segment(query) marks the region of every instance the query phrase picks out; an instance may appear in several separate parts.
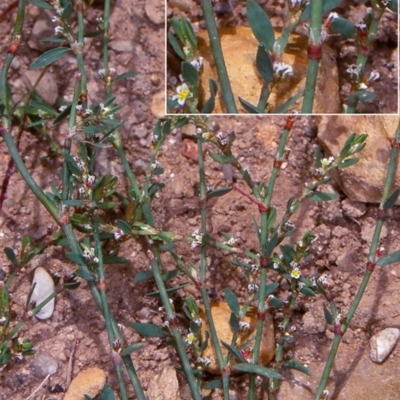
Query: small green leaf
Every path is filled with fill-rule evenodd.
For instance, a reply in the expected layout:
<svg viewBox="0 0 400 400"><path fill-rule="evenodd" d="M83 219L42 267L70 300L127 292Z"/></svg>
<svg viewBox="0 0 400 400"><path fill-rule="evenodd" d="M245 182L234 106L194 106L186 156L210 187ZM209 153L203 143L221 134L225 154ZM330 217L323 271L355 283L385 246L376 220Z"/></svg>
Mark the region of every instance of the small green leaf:
<svg viewBox="0 0 400 400"><path fill-rule="evenodd" d="M279 238L277 233L275 233L268 242L265 254L268 257L270 257L278 242L278 238Z"/></svg>
<svg viewBox="0 0 400 400"><path fill-rule="evenodd" d="M310 288L306 286L304 286L300 291L302 294L310 296L316 296L316 293Z"/></svg>
<svg viewBox="0 0 400 400"><path fill-rule="evenodd" d="M215 161L218 163L223 164L228 164L232 162L231 158L228 157L222 154L212 153L214 152L209 152L210 157Z"/></svg>
<svg viewBox="0 0 400 400"><path fill-rule="evenodd" d="M132 230L128 223L125 221L121 220L117 220L117 224L118 228L122 230L122 232L126 235L132 235Z"/></svg>
<svg viewBox="0 0 400 400"><path fill-rule="evenodd" d="M150 337L164 337L169 336L169 334L166 330L159 326L154 324L146 323L129 323L128 325L138 332L140 334L143 336Z"/></svg>
<svg viewBox="0 0 400 400"><path fill-rule="evenodd" d="M14 252L12 248L6 247L4 250L5 253L7 258L10 260L13 265L18 265L18 261Z"/></svg>
<svg viewBox="0 0 400 400"><path fill-rule="evenodd" d="M284 361L283 364L285 366L288 368L294 369L302 372L309 376L311 376L311 373L309 369L305 366L296 360L291 359L291 360Z"/></svg>
<svg viewBox="0 0 400 400"><path fill-rule="evenodd" d="M106 257L104 257L103 262L103 264L127 264L131 262L127 259L126 258L114 255Z"/></svg>
<svg viewBox="0 0 400 400"><path fill-rule="evenodd" d="M357 158L350 158L352 159L347 159L343 161L343 162L338 165L338 168L346 168L357 163L360 160Z"/></svg>
<svg viewBox="0 0 400 400"><path fill-rule="evenodd" d="M206 329L205 334L205 338L201 346L200 347L200 353L201 353L207 348L209 341L209 339L210 335L208 331Z"/></svg>
<svg viewBox="0 0 400 400"><path fill-rule="evenodd" d="M338 17L340 18L333 18L329 26L330 30L334 33L336 33L340 34L343 38L348 39L353 38L351 39L355 39L357 35L356 30L352 23L346 19L342 18Z"/></svg>
<svg viewBox="0 0 400 400"><path fill-rule="evenodd" d="M140 73L137 71L129 71L116 76L113 79L113 81L119 81L127 79L133 77L137 76Z"/></svg>
<svg viewBox="0 0 400 400"><path fill-rule="evenodd" d="M171 46L177 55L183 60L185 60L185 56L178 41L172 33L173 32L168 32L168 40Z"/></svg>
<svg viewBox="0 0 400 400"><path fill-rule="evenodd" d="M107 129L105 126L97 125L93 125L89 126L86 126L83 130L84 133L92 135L100 133L102 133Z"/></svg>
<svg viewBox="0 0 400 400"><path fill-rule="evenodd" d="M389 197L385 202L383 206L384 209L386 210L392 208L395 204L398 198L400 191L400 189L396 189Z"/></svg>
<svg viewBox="0 0 400 400"><path fill-rule="evenodd" d="M239 350L238 350L232 346L225 342L221 340L222 345L226 348L227 348L228 352L236 358L243 363L245 363L247 362L244 357L240 354ZM248 364L243 364L244 365L250 365ZM243 365L241 364L239 364L239 365Z"/></svg>
<svg viewBox="0 0 400 400"><path fill-rule="evenodd" d="M251 28L254 35L257 39L259 43L264 45L265 49L269 51L273 49L274 41L274 30L272 26L269 18L267 15L257 2L253 0L249 0L246 5L246 9L248 22Z"/></svg>
<svg viewBox="0 0 400 400"><path fill-rule="evenodd" d="M220 197L228 193L233 189L229 187L227 188L222 188L210 191L206 196L207 200L210 200L212 198L216 197Z"/></svg>
<svg viewBox="0 0 400 400"><path fill-rule="evenodd" d="M266 296L268 296L274 292L279 286L279 283L275 282L276 283L273 283L266 285Z"/></svg>
<svg viewBox="0 0 400 400"><path fill-rule="evenodd" d="M115 400L115 396L113 391L109 384L107 383L106 383L101 393L100 394L100 400Z"/></svg>
<svg viewBox="0 0 400 400"><path fill-rule="evenodd" d="M232 313L236 314L234 315L239 315L240 309L240 305L238 300L235 294L231 289L227 288L225 290L225 298L228 305Z"/></svg>
<svg viewBox="0 0 400 400"><path fill-rule="evenodd" d="M29 1L31 4L43 9L53 9L53 7L48 3L44 1L38 0L29 0Z"/></svg>
<svg viewBox="0 0 400 400"><path fill-rule="evenodd" d="M203 107L201 111L201 113L205 114L209 114L214 110L215 104L215 97L217 93L218 89L216 82L212 79L209 79L209 83L210 97L206 102Z"/></svg>
<svg viewBox="0 0 400 400"><path fill-rule="evenodd" d="M239 101L244 108L248 113L255 114L260 114L260 113L257 107L253 105L247 101L243 99L240 96L238 97Z"/></svg>
<svg viewBox="0 0 400 400"><path fill-rule="evenodd" d="M339 198L339 195L334 193L315 192L308 196L308 199L311 201L328 201L333 200Z"/></svg>
<svg viewBox="0 0 400 400"><path fill-rule="evenodd" d="M237 316L233 313L231 313L229 322L232 329L234 333L238 333L240 329L239 321Z"/></svg>
<svg viewBox="0 0 400 400"><path fill-rule="evenodd" d="M71 260L73 262L79 265L86 265L86 263L82 255L78 253L74 252L67 252L66 254L67 258Z"/></svg>
<svg viewBox="0 0 400 400"><path fill-rule="evenodd" d="M382 266L386 266L400 261L400 251L397 251L382 257L377 260L376 265Z"/></svg>
<svg viewBox="0 0 400 400"><path fill-rule="evenodd" d="M207 382L204 386L204 388L210 390L214 389L221 388L223 387L221 378Z"/></svg>
<svg viewBox="0 0 400 400"><path fill-rule="evenodd" d="M263 44L260 44L258 47L256 57L256 63L257 69L266 84L268 84L272 81L273 77L273 67L270 55L268 51L267 52Z"/></svg>
<svg viewBox="0 0 400 400"><path fill-rule="evenodd" d="M42 102L38 101L31 101L30 103L30 107L32 107L52 116L56 116L58 113L55 109L48 105Z"/></svg>
<svg viewBox="0 0 400 400"><path fill-rule="evenodd" d="M325 319L327 323L327 324L332 325L334 324L334 320L332 315L328 309L324 306L324 313Z"/></svg>
<svg viewBox="0 0 400 400"><path fill-rule="evenodd" d="M181 66L182 75L184 80L188 85L196 87L198 85L199 75L197 70L193 65L188 62L183 62Z"/></svg>
<svg viewBox="0 0 400 400"><path fill-rule="evenodd" d="M244 363L242 364L237 364L231 367L234 369L244 372L253 373L267 378L274 379L283 379L283 377L274 370L259 365L251 364Z"/></svg>
<svg viewBox="0 0 400 400"><path fill-rule="evenodd" d="M61 112L58 116L53 122L53 126L56 125L61 122L66 118L69 116L71 109L71 105L69 105L65 110Z"/></svg>
<svg viewBox="0 0 400 400"><path fill-rule="evenodd" d="M42 68L62 58L72 50L68 48L61 47L59 48L52 49L44 53L37 59L34 62L30 67L30 69L33 69Z"/></svg>
<svg viewBox="0 0 400 400"><path fill-rule="evenodd" d="M283 301L282 301L275 296L270 299L270 305L275 308L278 309L282 309L284 305Z"/></svg>
<svg viewBox="0 0 400 400"><path fill-rule="evenodd" d="M302 91L290 98L284 103L275 109L274 113L277 114L281 114L285 113L304 95L304 91Z"/></svg>
<svg viewBox="0 0 400 400"><path fill-rule="evenodd" d="M143 348L146 345L143 343L134 343L126 347L121 351L121 355L123 356L128 355L135 351L137 351Z"/></svg>

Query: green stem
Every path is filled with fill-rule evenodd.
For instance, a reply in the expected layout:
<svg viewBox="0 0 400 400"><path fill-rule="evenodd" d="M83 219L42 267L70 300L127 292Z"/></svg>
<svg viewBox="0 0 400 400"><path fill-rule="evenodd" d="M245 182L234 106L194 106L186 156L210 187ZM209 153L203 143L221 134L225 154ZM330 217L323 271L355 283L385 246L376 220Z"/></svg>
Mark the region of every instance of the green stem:
<svg viewBox="0 0 400 400"><path fill-rule="evenodd" d="M217 357L217 361L221 372L223 387L224 399L229 400L229 369L226 369L224 359L212 316L210 303L205 285L207 266L207 246L203 243L200 250L200 279L201 293L211 337L212 343ZM203 239L207 233L207 190L205 174L202 141L202 136L198 135L197 139L198 149L199 176L200 190L201 218L201 234Z"/></svg>
<svg viewBox="0 0 400 400"><path fill-rule="evenodd" d="M195 380L194 375L189 362L187 354L185 350L185 345L183 341L177 325L178 325L176 314L171 304L163 281L158 263L160 257L158 249L155 245L151 245L151 251L148 252L148 255L156 284L165 310L170 330L174 338L176 349L180 358L182 365L184 371L190 387L193 399L200 400L201 396Z"/></svg>
<svg viewBox="0 0 400 400"><path fill-rule="evenodd" d="M115 140L114 138L113 144L117 151L123 165L124 169L135 195L135 198L138 202L141 198L141 193L134 174L128 162L124 151L123 148L122 141L119 132L114 132L114 134Z"/></svg>
<svg viewBox="0 0 400 400"><path fill-rule="evenodd" d="M382 215L378 220L376 224L370 248L369 257L365 273L359 288L343 324L340 324L340 321L335 321L335 337L318 387L314 399L319 400L326 386L333 364L337 352L342 338L348 328L364 294L370 278L374 269L376 261L376 253L382 228L385 211L383 208L384 202L388 199L390 190L393 184L399 151L398 147L400 142L400 119L395 136L393 140L388 168L382 196L382 200L379 207L378 216Z"/></svg>
<svg viewBox="0 0 400 400"><path fill-rule="evenodd" d="M48 303L54 298L56 297L57 293L58 292L54 292L51 294L44 300L38 305L30 311L26 313L23 318L19 321L7 335L6 337L1 340L1 343L4 344L8 343L19 330L23 324L27 321L28 317L31 317L35 315Z"/></svg>
<svg viewBox="0 0 400 400"><path fill-rule="evenodd" d="M319 63L322 53L322 46L321 31L323 12L323 0L312 0L311 5L310 34L308 48L308 64L305 88L304 96L301 113L312 113L318 72Z"/></svg>
<svg viewBox="0 0 400 400"><path fill-rule="evenodd" d="M98 259L98 266L97 270L98 278L98 286L102 308L106 326L112 358L113 362L119 385L120 393L122 399L127 400L128 398L124 381L122 374L120 354L114 350L114 335L110 311L107 298L106 291L105 292L106 287L103 260L102 250L99 233L98 222L95 217L92 218L93 234L95 245L95 253Z"/></svg>
<svg viewBox="0 0 400 400"><path fill-rule="evenodd" d="M108 53L109 33L109 29L110 23L109 25L110 7L110 0L105 0L104 5L104 20L103 43L103 64L105 72L105 76L108 77L109 75L109 57ZM111 85L112 80L107 80L106 87L106 91L107 97L110 97L112 88Z"/></svg>
<svg viewBox="0 0 400 400"><path fill-rule="evenodd" d="M222 95L227 112L231 114L238 113L234 98L223 55L217 27L215 21L211 0L200 0L199 3L204 15L206 26L208 33L215 63L221 87Z"/></svg>
<svg viewBox="0 0 400 400"><path fill-rule="evenodd" d="M47 197L43 191L37 184L28 171L18 151L11 135L11 131L3 132L3 137L9 150L10 154L13 159L18 170L23 178L30 189L46 209L58 225L59 223L58 212L57 208L53 202Z"/></svg>

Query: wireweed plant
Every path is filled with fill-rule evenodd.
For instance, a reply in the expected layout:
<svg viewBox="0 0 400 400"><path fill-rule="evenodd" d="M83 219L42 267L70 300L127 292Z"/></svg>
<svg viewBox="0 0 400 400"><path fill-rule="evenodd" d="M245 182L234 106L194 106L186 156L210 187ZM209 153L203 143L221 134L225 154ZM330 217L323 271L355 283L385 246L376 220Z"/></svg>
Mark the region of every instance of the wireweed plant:
<svg viewBox="0 0 400 400"><path fill-rule="evenodd" d="M263 84L259 90L259 104L252 104L238 93L233 93L230 79L225 62L211 0L199 0L209 38L217 74L215 78L209 80L209 97L203 104L199 104L200 80L204 55L198 49L197 38L189 21L183 18L170 18L169 23L168 40L171 47L170 55L173 51L180 60L179 81L170 92L167 109L169 113L198 113L209 114L214 110L216 94L219 90L227 113L238 113L237 100L247 113L283 113L293 109L294 104L301 101L301 113L312 113L317 84L317 75L322 54L327 51L323 43L330 37L334 37L338 40L349 40L355 44L357 55L355 62L347 67L346 77L349 92L345 101L342 105L344 113L356 113L358 102L367 103L376 98L373 89L374 84L379 78L379 74L376 70L369 72L366 68L376 37L380 21L386 10L397 13L398 7L398 0L382 1L373 1L361 20L354 24L332 11L341 5L341 0L325 1L287 1L285 21L280 33L274 30L269 17L255 0L246 1L246 19L259 45L253 60ZM282 104L278 104L275 108L271 107L270 100L272 91L279 90L293 79L293 66L283 61L282 57L287 50L289 39L296 37L295 30L300 27L305 27L308 31L308 43L307 50L308 62L304 90L299 88L295 94ZM238 47L237 52L245 51Z"/></svg>
<svg viewBox="0 0 400 400"><path fill-rule="evenodd" d="M7 84L9 69L21 42L26 0L20 0L12 41L0 75L0 90L2 114L1 135L18 170L26 184L57 224L57 228L42 245L28 238L23 239L22 250L17 256L11 249L4 249L14 271L0 292L0 335L1 365L11 364L12 358L31 354L33 350L30 340L20 340L16 335L23 321L37 312L54 297L55 293L39 305L31 305L29 294L26 309L35 307L14 325L10 311L9 295L14 274L29 264L33 257L54 246L64 249L65 258L75 266L74 274L61 277L62 290L73 290L84 280L104 321L109 343L110 358L117 378L120 399L129 398L127 383L132 386L138 399L146 399L145 392L138 376L136 352L143 348L144 342L127 343L122 335L119 315L112 312L107 286L113 277L108 265L135 262L119 255L120 248L127 243L140 242L147 256L148 268L135 276L135 283L153 279L158 290L147 295L161 299L163 323L159 325L132 321L128 326L144 337L158 337L174 348L179 359L179 368L185 374L193 399L201 399L206 389L222 388L223 398L229 399L233 372L244 372L248 378L248 399L260 398L262 389L274 400L286 369L297 369L309 375L309 369L289 353L287 345L294 342L293 315L299 297L320 295L326 299L325 316L327 323L333 325L335 336L325 370L315 394L315 399L327 398L326 385L339 344L354 315L375 266L385 266L400 260L400 250L382 257L378 249L379 237L386 211L395 205L400 189L390 193L400 140L400 126L390 142L392 150L376 228L363 281L347 315L340 314L329 287L327 276L309 277L302 271L302 264L311 251L315 235L307 231L300 240L290 240L297 230L291 220L305 201L325 202L337 198L336 194L322 191L323 186L331 180L332 171L349 167L358 161L357 156L367 144L367 134L350 134L340 153L327 159L316 151L316 168L298 195L288 198L283 215L279 217L273 201L281 169L291 161L288 143L296 116L287 117L280 138L269 180L258 182L236 153L234 133L226 134L216 131L206 117L197 115L180 115L159 119L154 126L148 166L144 177L139 177L132 169L125 152L126 144L119 130L122 125L116 114L121 107L113 96L113 81L135 75L134 71L118 76L110 66L108 49L110 2L105 0L104 16L98 23L103 37L103 69L100 75L104 82L104 102L93 102L88 91L84 55L84 3L56 0L46 3L35 0L33 4L52 11L57 25L57 42L62 45L44 53L32 64L32 68L44 68L68 54L74 54L78 62L73 99L59 113L32 93L26 105L14 104ZM161 181L164 171L158 160L161 150L172 133L185 127L194 127L197 150L200 226L193 232L173 232L162 229L154 211L154 201L161 196L165 185ZM25 165L15 141L15 131L25 129L27 124L38 126L45 132L49 122L63 126L68 136L63 144L54 143L55 152L62 162L62 168L51 175L51 192L45 193ZM247 294L243 299L228 288L223 291L231 313L232 340L228 343L220 340L211 309L209 255L214 248L224 251L231 264L244 274ZM257 249L241 247L229 233L221 232L225 240L220 241L209 232L210 205L213 200L232 192L254 204L254 232L258 242ZM275 357L270 365L261 365L260 356L263 327L267 311L280 315ZM126 186L119 182L123 179L109 174L101 174L95 170L95 158L99 148L112 145L123 167ZM240 180L225 187L209 188L205 157L222 166L230 165L240 175ZM197 290L197 296L185 296L183 309L191 331L182 323L171 297L189 283ZM256 329L247 343L238 346L240 335L250 328L244 317L251 306L256 306ZM208 345L214 348L219 375L212 381L206 379L207 367L211 361L203 356ZM183 243L199 254L199 263L184 259L178 250ZM286 281L290 288L288 296L280 298L279 281ZM165 254L175 263L172 271L166 269ZM107 386L103 393L104 398L114 399L113 391ZM200 328L204 323L208 328L203 336ZM256 376L263 379L262 387L258 386ZM200 304L204 310L205 321L201 319Z"/></svg>

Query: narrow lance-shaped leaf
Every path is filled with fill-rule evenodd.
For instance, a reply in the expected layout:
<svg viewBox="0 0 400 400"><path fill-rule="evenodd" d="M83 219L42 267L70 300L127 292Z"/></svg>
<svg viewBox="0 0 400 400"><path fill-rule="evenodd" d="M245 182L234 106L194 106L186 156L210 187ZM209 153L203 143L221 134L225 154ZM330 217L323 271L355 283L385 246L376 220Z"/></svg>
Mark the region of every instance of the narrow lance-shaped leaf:
<svg viewBox="0 0 400 400"><path fill-rule="evenodd" d="M392 208L396 202L400 192L400 189L396 189L389 197L384 204L383 207L386 210Z"/></svg>
<svg viewBox="0 0 400 400"><path fill-rule="evenodd" d="M259 366L261 365L248 364L242 363L244 364L237 364L232 367L234 369L244 372L252 373L263 376L264 377L272 379L283 379L283 377L274 370L265 367Z"/></svg>
<svg viewBox="0 0 400 400"><path fill-rule="evenodd" d="M327 193L321 192L317 192L308 196L308 199L311 201L328 201L333 200L339 198L339 195L335 193Z"/></svg>
<svg viewBox="0 0 400 400"><path fill-rule="evenodd" d="M42 68L60 59L70 52L71 50L72 49L68 48L61 47L59 48L52 49L42 54L38 59L33 62L29 69L33 69Z"/></svg>
<svg viewBox="0 0 400 400"><path fill-rule="evenodd" d="M253 0L248 0L246 6L247 18L254 35L260 43L264 45L267 50L272 50L275 39L274 36L274 30L271 23L269 18L267 15L257 2Z"/></svg>
<svg viewBox="0 0 400 400"><path fill-rule="evenodd" d="M135 330L140 334L144 336L153 337L164 337L169 336L169 333L161 327L157 325L148 323L129 323L129 326L133 328Z"/></svg>
<svg viewBox="0 0 400 400"><path fill-rule="evenodd" d="M271 58L268 52L265 48L261 43L258 47L256 57L256 64L258 71L266 84L268 84L272 81L273 77L273 67L272 63Z"/></svg>
<svg viewBox="0 0 400 400"><path fill-rule="evenodd" d="M255 106L250 103L239 96L239 98L238 96L239 101L244 108L248 113L255 114L260 114L259 110L258 110L257 106Z"/></svg>
<svg viewBox="0 0 400 400"><path fill-rule="evenodd" d="M283 365L289 368L294 369L295 369L304 373L309 376L311 376L311 373L309 369L305 366L296 360L288 360L283 362Z"/></svg>
<svg viewBox="0 0 400 400"><path fill-rule="evenodd" d="M324 306L324 314L326 322L330 325L333 325L334 323L334 319L333 319L332 315L328 309Z"/></svg>
<svg viewBox="0 0 400 400"><path fill-rule="evenodd" d="M240 309L239 301L238 300L235 294L231 289L227 288L225 290L225 298L231 311L236 315L239 315Z"/></svg>
<svg viewBox="0 0 400 400"><path fill-rule="evenodd" d="M240 353L237 349L225 342L221 340L221 342L226 349L227 347L228 352L232 355L239 360L244 363L246 363L246 361L245 359Z"/></svg>
<svg viewBox="0 0 400 400"><path fill-rule="evenodd" d="M398 251L396 251L388 255L382 257L377 260L376 265L382 266L386 266L400 261L400 250Z"/></svg>

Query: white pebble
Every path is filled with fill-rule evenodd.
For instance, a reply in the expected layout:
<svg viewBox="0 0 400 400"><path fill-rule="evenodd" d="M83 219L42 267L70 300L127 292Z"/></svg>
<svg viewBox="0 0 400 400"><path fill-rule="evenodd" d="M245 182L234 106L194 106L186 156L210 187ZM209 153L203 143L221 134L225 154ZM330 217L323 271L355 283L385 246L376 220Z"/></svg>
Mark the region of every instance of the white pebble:
<svg viewBox="0 0 400 400"><path fill-rule="evenodd" d="M372 360L377 363L382 363L389 355L392 351L396 344L400 336L400 330L396 328L386 328L373 336L370 340L370 356Z"/></svg>
<svg viewBox="0 0 400 400"><path fill-rule="evenodd" d="M35 289L32 294L31 301L35 302L37 306L55 291L55 287L54 282L52 278L48 272L42 267L35 268L34 276L32 284L36 283ZM50 318L54 311L55 300L54 298L44 306L35 316L40 319L44 320Z"/></svg>

